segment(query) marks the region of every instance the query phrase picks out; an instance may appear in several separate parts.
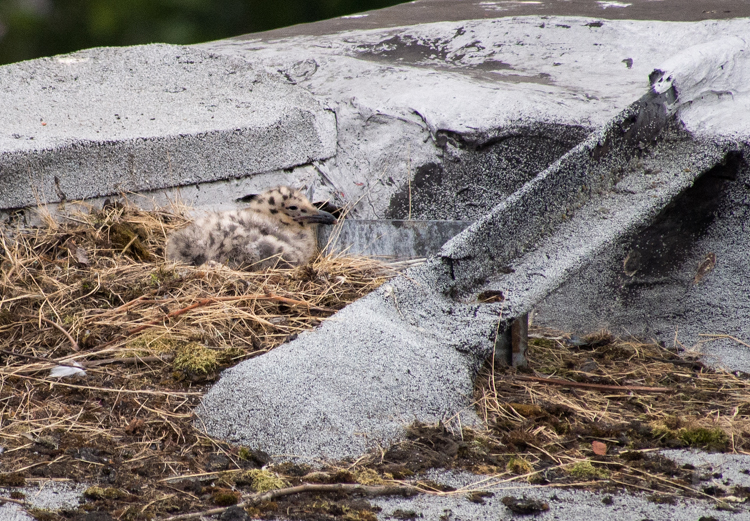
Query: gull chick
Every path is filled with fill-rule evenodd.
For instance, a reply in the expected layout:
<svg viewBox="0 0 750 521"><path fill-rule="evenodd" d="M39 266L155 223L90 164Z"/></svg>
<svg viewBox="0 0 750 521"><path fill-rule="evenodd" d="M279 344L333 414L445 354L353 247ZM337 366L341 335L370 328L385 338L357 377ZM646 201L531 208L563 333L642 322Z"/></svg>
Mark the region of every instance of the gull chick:
<svg viewBox="0 0 750 521"><path fill-rule="evenodd" d="M198 219L186 228L171 235L166 246L167 259L197 266L212 261L223 264L234 269L259 270L271 267L291 267L309 263L317 253L317 224L336 224L336 218L330 213L316 209L302 193L287 186L281 186L255 196L248 207L242 210L213 213Z"/></svg>

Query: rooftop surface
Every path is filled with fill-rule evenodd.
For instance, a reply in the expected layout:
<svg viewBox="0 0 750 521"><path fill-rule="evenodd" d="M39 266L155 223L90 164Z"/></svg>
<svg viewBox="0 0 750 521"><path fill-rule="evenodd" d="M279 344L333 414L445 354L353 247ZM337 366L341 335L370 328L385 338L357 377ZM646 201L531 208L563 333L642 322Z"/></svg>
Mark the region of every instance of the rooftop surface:
<svg viewBox="0 0 750 521"><path fill-rule="evenodd" d="M750 131L750 68L748 46L750 6L743 2L711 2L709 9L697 2L456 2L424 0L384 10L189 47L159 46L95 50L0 67L0 96L19 109L0 111L0 200L4 209L33 204L37 196L49 202L184 185L198 200L237 181L220 181L237 175L275 185L281 178L341 202L358 201L353 217L399 217L406 191L420 206L422 219L450 207L441 218L478 220L476 224L446 246L440 256L342 311L319 329L227 371L198 412L211 433L269 451L281 458L342 458L400 438L411 420L433 422L457 416L470 423L478 421L471 408L472 375L492 349L499 318L508 321L540 305L540 317L552 325L564 323L590 329L607 309L623 328L658 318L658 334L673 337L672 326L690 325L690 335L722 331L747 332L748 300L737 281L748 280L746 219L748 168L741 160L730 169L717 168L747 154ZM727 180L713 219L700 236L688 235L676 268L663 275L629 270L632 250L646 251L638 236L708 173ZM670 509L624 493L618 500L625 519L695 519L698 514L730 519L709 503L690 500ZM557 509L538 518L600 519L613 514L596 495L572 491L564 500L587 506L585 512ZM750 371L745 349L728 340L714 345L718 362L737 370ZM505 303L478 304L473 297L486 283L508 293ZM694 270L707 253L718 254L715 270L699 285ZM418 506L428 519L437 519L447 507L442 500ZM634 121L654 126L650 134L629 133ZM463 502L467 517L479 519L488 513ZM725 458L739 477L746 460ZM702 454L681 454L680 459L700 466ZM658 243L647 243L663 257L674 252Z"/></svg>

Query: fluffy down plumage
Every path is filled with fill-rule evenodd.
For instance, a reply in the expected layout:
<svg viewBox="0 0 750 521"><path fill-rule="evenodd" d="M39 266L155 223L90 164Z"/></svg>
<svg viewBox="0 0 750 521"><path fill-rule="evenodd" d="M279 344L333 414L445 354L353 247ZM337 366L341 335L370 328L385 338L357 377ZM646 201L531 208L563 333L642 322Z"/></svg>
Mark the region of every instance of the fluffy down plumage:
<svg viewBox="0 0 750 521"><path fill-rule="evenodd" d="M291 267L305 264L313 259L317 252L317 240L316 229L318 224L333 224L337 221L333 215L317 209L299 191L283 186L268 191L253 198L247 209L210 214L195 221L186 228L173 234L167 242L166 253L169 260L195 265L200 265L210 261L224 264L234 269L260 270L271 267Z"/></svg>

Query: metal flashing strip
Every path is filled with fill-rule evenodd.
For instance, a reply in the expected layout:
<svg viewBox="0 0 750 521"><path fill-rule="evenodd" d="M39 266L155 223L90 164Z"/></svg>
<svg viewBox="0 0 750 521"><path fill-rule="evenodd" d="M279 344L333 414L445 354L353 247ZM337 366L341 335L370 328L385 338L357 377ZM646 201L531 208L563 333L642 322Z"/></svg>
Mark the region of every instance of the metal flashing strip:
<svg viewBox="0 0 750 521"><path fill-rule="evenodd" d="M318 241L320 249L327 252L339 251L354 255L365 255L397 260L427 257L437 254L445 243L472 224L472 221L422 220L343 220L338 227L320 227Z"/></svg>

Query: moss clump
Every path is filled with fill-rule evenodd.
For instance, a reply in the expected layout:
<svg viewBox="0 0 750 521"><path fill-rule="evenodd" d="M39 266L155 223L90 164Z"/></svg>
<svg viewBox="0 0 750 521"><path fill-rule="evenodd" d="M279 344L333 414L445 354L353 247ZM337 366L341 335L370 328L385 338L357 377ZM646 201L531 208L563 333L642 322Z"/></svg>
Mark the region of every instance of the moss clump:
<svg viewBox="0 0 750 521"><path fill-rule="evenodd" d="M176 351L189 343L185 341L173 338L166 334L148 331L127 342L125 351L121 352L121 357L157 355Z"/></svg>
<svg viewBox="0 0 750 521"><path fill-rule="evenodd" d="M725 432L717 428L712 429L699 427L697 428L688 428L679 430L679 438L691 447L702 448L707 448L713 450L722 450L727 448L729 443L729 439Z"/></svg>
<svg viewBox="0 0 750 521"><path fill-rule="evenodd" d="M655 425L651 431L651 435L658 440L664 441L673 440L677 438L677 431L671 429L664 425Z"/></svg>
<svg viewBox="0 0 750 521"><path fill-rule="evenodd" d="M261 450L252 450L246 447L240 447L238 451L238 455L241 460L250 462L261 468L270 463L271 459L268 454ZM287 474L285 471L281 473Z"/></svg>
<svg viewBox="0 0 750 521"><path fill-rule="evenodd" d="M198 343L188 343L179 348L173 362L173 368L177 371L182 372L190 376L207 376L215 372L219 365L219 357L216 352L207 348L203 345Z"/></svg>
<svg viewBox="0 0 750 521"><path fill-rule="evenodd" d="M46 509L32 508L27 511L32 517L38 521L53 521L57 519L57 515L53 512Z"/></svg>
<svg viewBox="0 0 750 521"><path fill-rule="evenodd" d="M245 447L240 447L239 451L238 452L238 456L241 460L248 461L252 459L253 455L252 451L249 449Z"/></svg>
<svg viewBox="0 0 750 521"><path fill-rule="evenodd" d="M355 472L354 474L356 482L365 485L381 485L386 482L372 469L365 468Z"/></svg>
<svg viewBox="0 0 750 521"><path fill-rule="evenodd" d="M668 418L662 423L657 423L652 426L652 436L669 445L675 446L684 446L718 451L727 450L730 440L724 431L719 428L711 428L691 426L685 426L685 421L678 419Z"/></svg>
<svg viewBox="0 0 750 521"><path fill-rule="evenodd" d="M240 498L240 493L229 489L220 489L215 491L212 495L212 502L218 506L230 506L234 505L238 503Z"/></svg>
<svg viewBox="0 0 750 521"><path fill-rule="evenodd" d="M578 479L605 479L609 477L610 473L604 469L594 467L589 460L579 462L572 466L568 471L570 475Z"/></svg>
<svg viewBox="0 0 750 521"><path fill-rule="evenodd" d="M126 498L130 495L126 491L112 487L107 488L92 486L85 490L83 496L92 500L117 500Z"/></svg>
<svg viewBox="0 0 750 521"><path fill-rule="evenodd" d="M271 490L275 490L288 487L289 483L270 471L258 469L253 469L243 473L235 479L236 485L248 485L256 492L266 492Z"/></svg>
<svg viewBox="0 0 750 521"><path fill-rule="evenodd" d="M516 475L521 475L531 473L533 469L532 465L525 459L521 457L511 457L506 466L507 470L512 473Z"/></svg>

